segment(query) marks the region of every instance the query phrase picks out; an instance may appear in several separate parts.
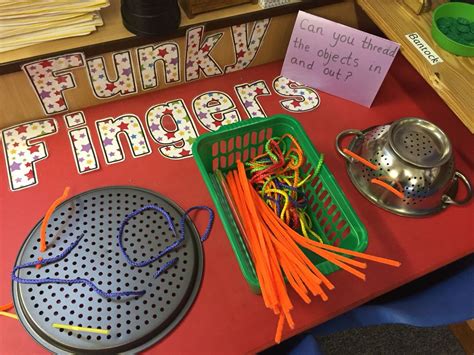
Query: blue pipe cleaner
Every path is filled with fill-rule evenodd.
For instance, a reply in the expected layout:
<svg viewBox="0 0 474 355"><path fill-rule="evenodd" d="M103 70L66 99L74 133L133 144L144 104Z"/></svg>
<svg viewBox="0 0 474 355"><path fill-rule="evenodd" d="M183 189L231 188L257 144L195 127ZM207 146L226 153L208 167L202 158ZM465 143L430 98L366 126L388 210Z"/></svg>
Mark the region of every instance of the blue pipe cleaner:
<svg viewBox="0 0 474 355"><path fill-rule="evenodd" d="M51 278L27 279L16 276L16 272L21 269L32 267L34 267L39 264L43 266L59 261L66 257L80 242L84 235L83 233L79 238L68 246L63 252L56 256L26 263L17 266L13 269L11 277L13 281L26 284L45 284L49 283L66 284L72 285L73 284L83 283L87 285L100 295L107 298L112 298L134 296L142 296L146 291L133 291L111 292L112 293L105 292L99 288L90 280L82 278L71 279Z"/></svg>
<svg viewBox="0 0 474 355"><path fill-rule="evenodd" d="M300 208L305 208L307 205L307 198L305 193L300 190L300 188L298 188L276 181L276 184L277 188L282 189L287 189L291 191L297 192L297 200L294 199L289 196L290 201L295 207ZM302 194L302 202L298 201L298 196Z"/></svg>
<svg viewBox="0 0 474 355"><path fill-rule="evenodd" d="M276 212L277 216L278 215L281 213L280 196L279 194L276 199L269 196L264 196L264 200L270 200L274 202L276 206L277 211Z"/></svg>
<svg viewBox="0 0 474 355"><path fill-rule="evenodd" d="M179 226L180 228L179 238L156 255L147 260L139 262L136 262L131 259L127 253L123 245L122 238L125 227L132 218L147 210L153 210L162 213L167 220L170 229L176 237L177 235L174 225L168 213L163 209L155 205L147 205L126 216L124 220L121 223L117 237L119 246L122 254L126 260L128 264L138 267L144 267L154 262L173 250L179 247L183 242L185 238L185 224L187 215L194 210L205 210L209 212L209 220L205 231L200 238L203 243L209 236L214 220L214 214L213 210L206 206L198 206L192 207L185 212L180 220ZM163 270L160 274L165 271Z"/></svg>
<svg viewBox="0 0 474 355"><path fill-rule="evenodd" d="M175 228L170 216L165 210L155 205L147 205L126 216L121 223L117 237L120 249L127 262L132 266L141 267L147 266L180 246L185 238L184 234L186 218L188 214L194 210L206 210L209 214L209 220L206 229L200 239L202 243L208 238L214 221L214 211L210 208L206 206L198 206L192 207L185 212L180 221L180 234L177 240L167 247L156 256L141 262L135 262L130 259L123 246L122 239L124 229L130 219L147 210L156 210L164 215L173 234L177 236ZM87 285L100 295L107 298L112 298L134 296L141 296L145 294L146 290L137 291L106 292L97 287L92 281L83 278L69 279L51 278L27 279L16 276L16 272L21 269L54 263L63 259L78 245L84 234L82 234L79 238L68 246L63 252L56 256L26 263L17 266L13 269L11 279L19 283L30 284L56 283L63 284L75 284L82 283ZM154 278L157 278L178 261L178 258L174 258L160 267L154 275Z"/></svg>

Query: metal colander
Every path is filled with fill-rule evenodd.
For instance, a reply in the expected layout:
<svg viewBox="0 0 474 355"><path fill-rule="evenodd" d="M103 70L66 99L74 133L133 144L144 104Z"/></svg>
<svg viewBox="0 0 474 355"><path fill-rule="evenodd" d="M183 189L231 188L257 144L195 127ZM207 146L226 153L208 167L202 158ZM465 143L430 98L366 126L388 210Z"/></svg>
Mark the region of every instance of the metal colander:
<svg viewBox="0 0 474 355"><path fill-rule="evenodd" d="M15 265L37 260L41 256L45 258L58 255L80 235L85 234L80 242L64 260L37 269L33 268L22 269L17 273L24 278L87 278L107 292L147 290L141 297L104 298L84 284L51 284L31 285L12 282L15 308L23 325L36 341L54 353L135 353L153 344L172 330L186 314L197 294L202 276L203 264L203 254L198 232L188 217L185 224L185 241L181 247L172 251L153 264L143 267L134 267L125 262L118 246L117 233L121 221L130 213L146 205L155 204L168 212L178 230L183 211L173 202L153 192L131 187L108 187L85 192L66 201L57 208L50 219L47 230L48 249L44 254L39 251L39 239L40 222L35 226L21 248ZM146 211L130 220L125 229L122 240L129 256L135 261L148 260L174 241L175 237L169 229L165 218L158 211ZM108 335L52 328L53 323L95 328L109 329ZM156 279L152 276L161 265L178 256L177 263Z"/></svg>
<svg viewBox="0 0 474 355"><path fill-rule="evenodd" d="M412 216L420 216L432 214L440 211L451 204L462 205L468 202L472 196L472 192L470 184L466 177L454 169L454 162L451 145L447 137L442 130L430 122L417 118L403 118L391 124L372 127L362 131L352 129L341 132L336 139L336 148L341 155L346 158L349 177L359 191L372 202L385 209L401 215ZM455 200L458 187L458 178L465 183L468 192L466 197L459 201ZM351 135L356 135L350 143L347 151L341 148L342 138Z"/></svg>

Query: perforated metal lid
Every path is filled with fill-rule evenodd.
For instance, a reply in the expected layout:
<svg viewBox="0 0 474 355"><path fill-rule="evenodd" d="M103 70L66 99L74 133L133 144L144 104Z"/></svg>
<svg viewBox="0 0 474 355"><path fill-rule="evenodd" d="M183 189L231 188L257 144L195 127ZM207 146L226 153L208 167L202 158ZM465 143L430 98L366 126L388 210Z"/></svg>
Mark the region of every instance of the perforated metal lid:
<svg viewBox="0 0 474 355"><path fill-rule="evenodd" d="M96 293L85 284L49 284L33 285L12 283L15 308L23 325L36 340L51 351L58 353L135 353L153 344L172 330L186 314L197 294L202 276L203 265L202 248L197 230L188 218L185 224L185 240L182 246L150 265L143 267L135 267L128 265L120 252L117 240L117 232L121 221L134 210L149 204L155 204L168 212L178 230L183 211L175 204L159 194L133 187L108 187L85 192L66 201L57 208L50 219L47 231L48 249L44 254L39 251L39 234L41 221L35 226L23 245L16 260L16 265L58 255L84 232L84 237L71 253L63 260L37 269L33 267L17 271L20 277L32 279L49 277L70 279L81 278L89 279L106 292L133 290L146 290L145 294L139 297L105 298ZM139 261L146 260L156 255L175 240L163 216L155 211L146 211L129 221L123 236L123 243L132 260ZM109 335L102 335L52 328L53 323L95 328L108 329ZM152 276L163 263L178 257L177 263L156 279Z"/></svg>
<svg viewBox="0 0 474 355"><path fill-rule="evenodd" d="M440 166L447 162L451 158L452 152L451 145L448 138L442 130L430 122L417 118L406 118L396 121L391 125L389 133L389 142L392 148L399 157L408 162L417 166L425 168L430 168Z"/></svg>

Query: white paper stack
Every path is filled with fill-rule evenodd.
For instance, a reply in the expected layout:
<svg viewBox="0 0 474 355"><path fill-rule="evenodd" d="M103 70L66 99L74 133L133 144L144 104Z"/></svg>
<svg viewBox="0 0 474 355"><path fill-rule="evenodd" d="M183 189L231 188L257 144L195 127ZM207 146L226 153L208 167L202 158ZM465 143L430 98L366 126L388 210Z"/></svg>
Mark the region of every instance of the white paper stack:
<svg viewBox="0 0 474 355"><path fill-rule="evenodd" d="M270 8L285 5L287 4L296 2L300 2L302 0L259 0L258 2L261 8Z"/></svg>
<svg viewBox="0 0 474 355"><path fill-rule="evenodd" d="M109 5L109 0L0 0L0 52L4 52L56 39L86 35L96 30L98 26L103 25L99 10Z"/></svg>

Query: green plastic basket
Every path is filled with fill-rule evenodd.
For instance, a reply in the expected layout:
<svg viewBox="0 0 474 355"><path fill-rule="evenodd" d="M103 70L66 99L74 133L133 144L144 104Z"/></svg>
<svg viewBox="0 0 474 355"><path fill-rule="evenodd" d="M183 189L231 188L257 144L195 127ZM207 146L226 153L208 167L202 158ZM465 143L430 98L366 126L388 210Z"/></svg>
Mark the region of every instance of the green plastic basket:
<svg viewBox="0 0 474 355"><path fill-rule="evenodd" d="M275 136L281 136L288 133L294 136L304 152L305 158L305 163L301 168L301 173L306 174L318 164L319 155L300 124L292 117L285 115L276 115L268 118L254 118L221 127L219 130L201 135L193 144L193 154L205 182L214 202L243 274L254 293L260 293L260 289L253 263L233 218L232 213L214 171L219 168L223 172L235 168L237 159L245 162L262 153L267 140ZM366 229L357 216L328 168L324 164L317 177L310 179L305 185L305 190L308 200L307 211L311 218L315 230L326 243L357 251L365 251L368 242ZM336 271L338 267L309 251L304 250L306 254L322 273L327 274Z"/></svg>

